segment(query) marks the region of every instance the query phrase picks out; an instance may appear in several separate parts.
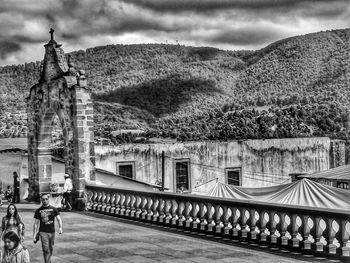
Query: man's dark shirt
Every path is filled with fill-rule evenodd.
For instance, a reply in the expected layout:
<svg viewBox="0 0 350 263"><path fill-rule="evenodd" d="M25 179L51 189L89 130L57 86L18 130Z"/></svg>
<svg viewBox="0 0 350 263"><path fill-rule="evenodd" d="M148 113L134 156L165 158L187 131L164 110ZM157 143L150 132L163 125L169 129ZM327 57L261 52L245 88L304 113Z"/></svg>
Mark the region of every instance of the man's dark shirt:
<svg viewBox="0 0 350 263"><path fill-rule="evenodd" d="M56 216L59 215L59 211L54 207L50 205L46 207L42 206L40 208L35 211L34 218L40 220L40 223L39 232L54 233L55 231L55 223L54 221Z"/></svg>

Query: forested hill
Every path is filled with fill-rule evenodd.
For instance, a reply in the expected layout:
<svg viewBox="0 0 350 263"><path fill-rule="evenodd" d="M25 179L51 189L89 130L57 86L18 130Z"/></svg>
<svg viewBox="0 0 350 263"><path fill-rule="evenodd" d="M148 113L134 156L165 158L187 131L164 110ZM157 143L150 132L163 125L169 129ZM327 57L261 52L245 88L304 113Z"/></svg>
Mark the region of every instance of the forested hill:
<svg viewBox="0 0 350 263"><path fill-rule="evenodd" d="M113 141L133 141L133 136L118 135L114 137L109 133L121 129L143 129L143 138L158 137L169 137L181 140L262 138L312 136L328 136L346 139L348 135L350 82L350 29L344 29L310 34L278 41L258 51L224 51L207 47L188 47L176 45L115 45L91 48L85 51L78 51L71 54L78 68L84 68L89 78L89 84L94 91L96 132L97 136L108 137ZM38 77L40 63L0 68L0 99L2 115L0 122L0 136L18 136L26 128L19 120L3 112L14 110L25 109L24 96ZM20 127L9 132L5 133L12 127Z"/></svg>

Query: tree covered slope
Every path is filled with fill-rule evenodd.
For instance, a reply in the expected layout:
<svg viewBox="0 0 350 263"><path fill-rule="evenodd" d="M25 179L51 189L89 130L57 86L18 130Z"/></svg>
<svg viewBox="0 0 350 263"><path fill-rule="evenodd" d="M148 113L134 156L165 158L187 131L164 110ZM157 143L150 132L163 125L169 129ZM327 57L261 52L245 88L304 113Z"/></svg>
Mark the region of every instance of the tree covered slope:
<svg viewBox="0 0 350 263"><path fill-rule="evenodd" d="M153 137L169 137L180 140L266 138L310 136L328 136L346 139L348 137L350 74L350 29L343 29L316 33L284 39L257 51L224 51L213 48L155 44L149 45L115 45L91 48L85 51L78 51L70 54L77 67L85 69L89 78L89 85L92 89L95 107L96 135L117 142L131 141L140 135L122 135L112 136L110 132L121 129L142 129L144 140ZM0 97L1 101L0 136L13 136L13 133L4 133L9 127L18 126L21 134L26 127L10 119L20 110L25 110L24 98L30 87L38 78L41 63L31 63L27 65L0 67Z"/></svg>

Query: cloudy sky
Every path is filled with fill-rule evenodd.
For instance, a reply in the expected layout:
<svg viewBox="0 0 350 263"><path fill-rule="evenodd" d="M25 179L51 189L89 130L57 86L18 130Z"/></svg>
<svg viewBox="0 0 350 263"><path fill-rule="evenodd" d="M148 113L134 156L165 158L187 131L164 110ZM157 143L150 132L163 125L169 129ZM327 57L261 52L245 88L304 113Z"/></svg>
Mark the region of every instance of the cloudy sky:
<svg viewBox="0 0 350 263"><path fill-rule="evenodd" d="M66 52L102 45L113 44L158 43L180 44L198 46L211 46L229 50L246 49L257 49L282 38L325 30L350 27L350 0L194 0L42 0L0 0L0 65L19 64L43 59L43 46L48 40L50 27L55 28L55 39L62 44Z"/></svg>

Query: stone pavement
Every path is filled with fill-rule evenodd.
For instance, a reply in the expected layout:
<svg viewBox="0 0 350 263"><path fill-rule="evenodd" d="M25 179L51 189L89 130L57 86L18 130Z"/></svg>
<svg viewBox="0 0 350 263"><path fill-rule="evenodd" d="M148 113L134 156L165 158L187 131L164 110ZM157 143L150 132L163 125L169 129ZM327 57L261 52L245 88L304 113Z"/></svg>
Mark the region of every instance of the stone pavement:
<svg viewBox="0 0 350 263"><path fill-rule="evenodd" d="M140 262L144 263L157 262L166 262L171 263L182 262L213 262L217 263L222 262L236 262L243 263L247 262L262 263L268 263L279 262L283 263L292 262L320 262L315 260L311 261L300 256L297 258L289 258L258 250L228 245L209 240L202 239L178 233L177 231L165 231L160 227L151 227L144 224L137 225L123 222L115 218L105 216L101 216L90 213L66 212L62 212L61 216L64 222L64 232L61 236L57 234L54 249L53 263L64 263L79 262L90 263L95 262L113 263ZM31 258L31 262L36 263L43 262L40 242L34 245L32 241L33 217L34 209L39 205L27 204L19 204L18 208L26 226L26 239L24 244L29 250ZM0 217L4 216L7 205L6 202L0 210Z"/></svg>

